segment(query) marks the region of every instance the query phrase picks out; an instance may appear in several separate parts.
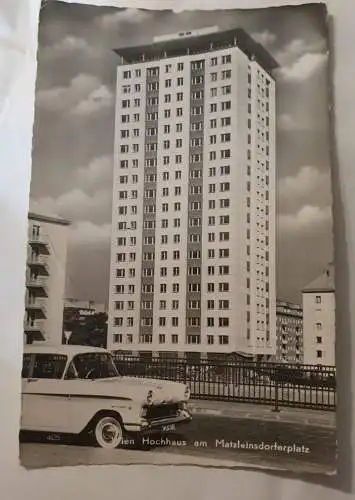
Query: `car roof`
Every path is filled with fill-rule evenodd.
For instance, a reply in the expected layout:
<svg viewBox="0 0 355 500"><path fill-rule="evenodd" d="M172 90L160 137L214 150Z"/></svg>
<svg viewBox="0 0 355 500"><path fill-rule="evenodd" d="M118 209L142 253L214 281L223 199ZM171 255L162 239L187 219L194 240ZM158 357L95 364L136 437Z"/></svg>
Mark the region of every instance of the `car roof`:
<svg viewBox="0 0 355 500"><path fill-rule="evenodd" d="M92 353L100 353L98 352L109 353L106 349L96 347L75 345L52 345L54 346L46 345L40 345L32 344L30 345L25 345L23 352L25 354L59 354L66 355L71 357L77 354Z"/></svg>

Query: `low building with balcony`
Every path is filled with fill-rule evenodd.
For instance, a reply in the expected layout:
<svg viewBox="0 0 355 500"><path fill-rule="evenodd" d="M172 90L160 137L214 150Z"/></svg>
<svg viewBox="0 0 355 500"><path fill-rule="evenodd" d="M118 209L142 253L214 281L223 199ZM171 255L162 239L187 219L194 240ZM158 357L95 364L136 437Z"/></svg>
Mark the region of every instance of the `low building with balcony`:
<svg viewBox="0 0 355 500"><path fill-rule="evenodd" d="M62 335L63 313L66 273L67 245L67 233L70 222L61 218L30 212L28 216L28 247L26 271L26 285L24 331L24 344L30 344L36 342L43 342L53 345L62 344Z"/></svg>
<svg viewBox="0 0 355 500"><path fill-rule="evenodd" d="M275 361L286 363L303 363L303 315L302 308L299 304L278 300L276 309L277 333L277 348Z"/></svg>

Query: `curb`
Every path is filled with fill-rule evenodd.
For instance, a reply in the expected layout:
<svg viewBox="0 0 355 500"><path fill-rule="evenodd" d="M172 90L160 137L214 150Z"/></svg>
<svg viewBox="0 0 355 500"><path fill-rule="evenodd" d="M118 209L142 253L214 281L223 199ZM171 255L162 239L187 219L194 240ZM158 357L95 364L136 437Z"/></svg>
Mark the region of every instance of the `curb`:
<svg viewBox="0 0 355 500"><path fill-rule="evenodd" d="M233 412L231 411L218 410L190 405L189 407L192 414L206 415L230 418L241 419L248 419L255 420L272 422L291 423L308 426L319 427L331 429L335 429L336 425L332 423L328 422L320 421L315 419L311 420L308 417L303 420L286 416L287 415L273 414L258 415L251 413L246 412L244 413Z"/></svg>

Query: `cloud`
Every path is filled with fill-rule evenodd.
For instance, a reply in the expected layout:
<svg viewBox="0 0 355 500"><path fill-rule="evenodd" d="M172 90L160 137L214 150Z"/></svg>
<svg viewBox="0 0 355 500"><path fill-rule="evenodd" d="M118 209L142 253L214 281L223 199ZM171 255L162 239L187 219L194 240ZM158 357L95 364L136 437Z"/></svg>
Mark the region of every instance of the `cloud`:
<svg viewBox="0 0 355 500"><path fill-rule="evenodd" d="M112 197L111 189L103 189L97 190L94 194L89 195L79 188L75 188L55 198L49 197L43 197L34 201L41 207L42 213L56 213L60 216L73 221L91 221L95 223L103 223L110 220Z"/></svg>
<svg viewBox="0 0 355 500"><path fill-rule="evenodd" d="M326 44L326 40L323 38L318 38L311 41L307 41L303 39L295 39L286 44L283 49L279 50L274 56L281 65L288 65L293 62L297 59L306 54L317 53L323 53L327 50Z"/></svg>
<svg viewBox="0 0 355 500"><path fill-rule="evenodd" d="M309 205L305 205L295 214L280 214L278 217L278 229L284 236L292 234L293 235L300 235L306 233L311 233L315 231L319 231L320 227L329 226L332 222L332 211L330 206L322 207Z"/></svg>
<svg viewBox="0 0 355 500"><path fill-rule="evenodd" d="M117 11L111 14L106 14L98 18L97 21L101 27L106 29L114 27L118 28L119 24L138 24L143 22L151 18L150 13L146 11L138 9L127 8L127 9Z"/></svg>
<svg viewBox="0 0 355 500"><path fill-rule="evenodd" d="M79 74L71 80L67 86L55 87L50 89L40 90L37 93L37 105L43 109L52 112L59 112L68 111L72 114L79 116L87 116L113 104L113 96L111 91L106 86L102 84L99 78L95 76L87 74Z"/></svg>
<svg viewBox="0 0 355 500"><path fill-rule="evenodd" d="M69 231L69 245L73 246L92 245L99 245L106 244L110 242L111 234L111 224L107 223L108 224L98 225L93 223L89 221L79 221L70 226Z"/></svg>
<svg viewBox="0 0 355 500"><path fill-rule="evenodd" d="M112 185L113 165L113 160L111 156L107 155L108 156L97 157L92 159L88 165L80 167L75 171L75 179L79 186L83 188L89 188L97 190L101 186L105 186L107 187Z"/></svg>
<svg viewBox="0 0 355 500"><path fill-rule="evenodd" d="M277 39L276 35L267 30L258 33L254 33L251 35L254 40L263 45L271 45L275 43Z"/></svg>
<svg viewBox="0 0 355 500"><path fill-rule="evenodd" d="M84 39L80 37L70 36L66 36L58 42L52 45L44 46L39 50L39 59L41 60L52 61L56 59L63 58L70 56L74 53L83 53L87 56L92 57L97 57L99 52Z"/></svg>
<svg viewBox="0 0 355 500"><path fill-rule="evenodd" d="M97 112L99 110L113 106L114 102L114 98L113 93L109 90L107 86L101 85L100 87L92 91L87 97L87 98L79 102L76 107L72 110L72 114L82 116L87 116Z"/></svg>
<svg viewBox="0 0 355 500"><path fill-rule="evenodd" d="M280 68L279 73L280 77L286 82L294 83L303 82L310 78L326 64L328 58L327 54L319 53L307 53L302 56L291 65Z"/></svg>
<svg viewBox="0 0 355 500"><path fill-rule="evenodd" d="M312 200L312 203L320 207L330 206L332 201L330 172L322 172L314 166L304 166L300 168L295 176L288 176L280 179L278 186L278 195L279 211L282 213L288 213L300 210L300 207L305 206Z"/></svg>

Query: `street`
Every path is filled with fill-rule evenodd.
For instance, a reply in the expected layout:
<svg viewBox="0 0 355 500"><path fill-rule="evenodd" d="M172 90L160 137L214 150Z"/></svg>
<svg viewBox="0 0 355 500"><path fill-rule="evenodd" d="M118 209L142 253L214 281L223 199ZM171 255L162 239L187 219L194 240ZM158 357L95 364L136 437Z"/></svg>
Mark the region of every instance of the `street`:
<svg viewBox="0 0 355 500"><path fill-rule="evenodd" d="M20 444L20 453L22 465L29 468L98 464L130 464L134 463L161 464L186 464L234 467L239 465L292 470L296 472L332 473L336 466L336 442L335 429L291 423L228 418L219 416L195 415L192 422L180 430L178 434L172 435L167 438L152 436L145 441L151 445L150 450L141 450L129 445L117 450L105 450L82 443L71 444L64 441L60 443L26 442Z"/></svg>

